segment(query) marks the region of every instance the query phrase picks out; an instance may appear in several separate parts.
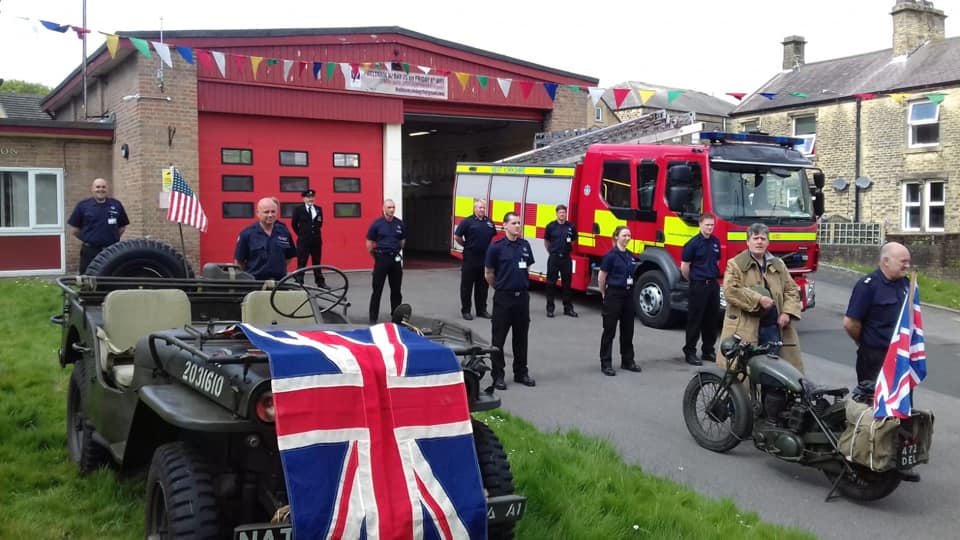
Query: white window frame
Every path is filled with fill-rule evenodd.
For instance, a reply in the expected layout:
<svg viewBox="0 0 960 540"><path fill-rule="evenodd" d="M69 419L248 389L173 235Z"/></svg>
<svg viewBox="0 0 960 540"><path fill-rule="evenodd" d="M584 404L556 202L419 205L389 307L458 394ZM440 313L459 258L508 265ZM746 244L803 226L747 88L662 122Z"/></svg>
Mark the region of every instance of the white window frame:
<svg viewBox="0 0 960 540"><path fill-rule="evenodd" d="M751 119L745 120L740 123L740 131L744 133L748 133L747 124L755 124L754 131L760 131L761 127L761 122L759 118L753 118Z"/></svg>
<svg viewBox="0 0 960 540"><path fill-rule="evenodd" d="M939 114L940 112L940 104L934 103L927 100L923 101L916 101L909 103L907 114L907 139L909 148L926 148L939 146L941 138L938 134L937 142L931 143L918 143L914 142L914 127L935 124L940 124ZM935 106L936 113L934 118L929 120L923 120L915 121L911 120L914 106L919 105L926 105L931 104Z"/></svg>
<svg viewBox="0 0 960 540"><path fill-rule="evenodd" d="M604 115L603 108L599 105L598 105L594 107L594 121L597 122L601 122L605 121L603 119Z"/></svg>
<svg viewBox="0 0 960 540"><path fill-rule="evenodd" d="M808 156L815 155L815 148L817 121L817 118L815 114L806 114L802 115L798 115L791 118L792 130L793 136L804 140L804 144L796 149ZM813 133L799 134L797 132L797 120L807 118L812 118L814 122L814 128Z"/></svg>
<svg viewBox="0 0 960 540"><path fill-rule="evenodd" d="M63 205L63 169L10 167L0 167L0 172L26 172L28 181L29 224L25 227L0 227L0 235L10 236L15 235L19 236L26 233L37 232L44 234L49 234L63 231L64 226ZM37 211L36 176L41 174L54 175L57 180L57 224L37 224Z"/></svg>
<svg viewBox="0 0 960 540"><path fill-rule="evenodd" d="M947 186L944 180L937 179L903 182L901 189L901 229L906 232L944 232L945 227L934 227L930 225L930 209L936 207L945 207ZM907 227L908 208L920 208L920 222L918 227ZM943 184L943 201L930 201L931 188L932 184ZM908 202L906 197L908 186L920 186L920 200L915 202Z"/></svg>

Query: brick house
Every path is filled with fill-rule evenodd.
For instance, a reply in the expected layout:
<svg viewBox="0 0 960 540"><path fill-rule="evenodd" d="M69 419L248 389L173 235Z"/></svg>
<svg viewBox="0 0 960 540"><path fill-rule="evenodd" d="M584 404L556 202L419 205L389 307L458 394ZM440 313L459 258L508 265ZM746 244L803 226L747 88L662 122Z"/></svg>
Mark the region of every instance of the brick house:
<svg viewBox="0 0 960 540"><path fill-rule="evenodd" d="M960 193L948 187L951 180L956 184L960 161L960 37L945 38L945 14L926 1L900 0L892 7L893 43L888 49L808 64L804 62L804 38L792 35L783 40L783 69L732 111L730 120L742 131L755 131L806 138L805 151L827 176L825 219L832 220L883 223L885 234L925 236L925 243L948 240L960 231Z"/></svg>

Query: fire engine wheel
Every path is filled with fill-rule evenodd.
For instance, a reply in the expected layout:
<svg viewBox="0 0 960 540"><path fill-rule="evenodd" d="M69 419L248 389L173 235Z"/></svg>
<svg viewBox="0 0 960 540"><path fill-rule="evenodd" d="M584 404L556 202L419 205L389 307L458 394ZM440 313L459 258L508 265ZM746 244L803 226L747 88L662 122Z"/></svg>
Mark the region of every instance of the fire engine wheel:
<svg viewBox="0 0 960 540"><path fill-rule="evenodd" d="M506 454L499 440L489 427L476 419L471 419L475 443L483 485L488 496L494 496L509 495L515 492L512 475ZM510 540L514 538L515 523L508 522L491 525L488 529L488 540Z"/></svg>
<svg viewBox="0 0 960 540"><path fill-rule="evenodd" d="M670 300L670 289L663 273L658 270L650 270L640 275L635 290L635 302L638 316L646 326L660 329L667 328L676 322L678 315L677 310L672 307Z"/></svg>
<svg viewBox="0 0 960 540"><path fill-rule="evenodd" d="M194 272L181 253L166 243L154 239L142 238L118 242L104 249L91 261L86 271L86 275L99 276L160 278L194 278Z"/></svg>
<svg viewBox="0 0 960 540"><path fill-rule="evenodd" d="M220 529L212 474L207 463L199 453L182 442L163 444L155 451L147 477L145 515L145 538L150 540L172 538L216 539L226 536Z"/></svg>

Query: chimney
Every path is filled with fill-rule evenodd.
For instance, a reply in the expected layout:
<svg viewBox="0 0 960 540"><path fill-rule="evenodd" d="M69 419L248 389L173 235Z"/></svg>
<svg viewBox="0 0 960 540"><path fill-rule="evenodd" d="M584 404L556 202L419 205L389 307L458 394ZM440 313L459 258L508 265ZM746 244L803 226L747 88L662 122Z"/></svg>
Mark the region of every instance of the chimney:
<svg viewBox="0 0 960 540"><path fill-rule="evenodd" d="M943 11L934 8L932 2L923 0L898 0L891 12L893 19L893 52L894 56L908 55L928 40L942 40L945 36L945 27L944 23L946 16Z"/></svg>
<svg viewBox="0 0 960 540"><path fill-rule="evenodd" d="M804 47L806 43L805 39L801 36L795 35L784 37L783 46L783 70L793 70L804 64Z"/></svg>

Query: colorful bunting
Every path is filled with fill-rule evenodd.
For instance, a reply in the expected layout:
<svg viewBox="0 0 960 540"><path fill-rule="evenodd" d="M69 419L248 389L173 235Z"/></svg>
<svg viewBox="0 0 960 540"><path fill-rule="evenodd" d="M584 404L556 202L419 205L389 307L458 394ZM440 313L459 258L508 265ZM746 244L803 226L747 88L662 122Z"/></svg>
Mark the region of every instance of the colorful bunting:
<svg viewBox="0 0 960 540"><path fill-rule="evenodd" d="M544 82L543 84L546 91L551 100L551 101L555 101L557 89L559 84L555 83Z"/></svg>
<svg viewBox="0 0 960 540"><path fill-rule="evenodd" d="M866 101L874 99L877 97L877 94L871 93L856 93L851 95L863 101Z"/></svg>
<svg viewBox="0 0 960 540"><path fill-rule="evenodd" d="M591 87L588 90L589 95L593 103L594 107L596 107L605 92L605 88Z"/></svg>
<svg viewBox="0 0 960 540"><path fill-rule="evenodd" d="M184 60L189 64L193 65L194 63L193 57L193 53L192 49L187 47L181 46L175 46L177 51Z"/></svg>
<svg viewBox="0 0 960 540"><path fill-rule="evenodd" d="M758 94L769 100L773 100L777 95L777 93L765 92L761 92Z"/></svg>
<svg viewBox="0 0 960 540"><path fill-rule="evenodd" d="M313 75L316 80L321 80L321 75L323 66L323 62L313 62Z"/></svg>
<svg viewBox="0 0 960 540"><path fill-rule="evenodd" d="M111 58L116 58L119 42L119 35L108 34L106 37L106 42L107 48Z"/></svg>
<svg viewBox="0 0 960 540"><path fill-rule="evenodd" d="M521 94L525 100L529 97L533 87L533 83L528 80L521 80L519 82L521 90Z"/></svg>
<svg viewBox="0 0 960 540"><path fill-rule="evenodd" d="M253 77L255 81L257 78L258 69L264 58L259 56L249 56Z"/></svg>
<svg viewBox="0 0 960 540"><path fill-rule="evenodd" d="M668 104L672 103L676 99L685 93L685 90L668 90L667 94L667 98Z"/></svg>
<svg viewBox="0 0 960 540"><path fill-rule="evenodd" d="M431 67L424 66L420 65L422 66L418 66L418 69L425 74L429 74L431 70Z"/></svg>
<svg viewBox="0 0 960 540"><path fill-rule="evenodd" d="M196 56L198 64L205 70L212 70L214 62L210 51L205 50L201 49L196 49Z"/></svg>
<svg viewBox="0 0 960 540"><path fill-rule="evenodd" d="M169 45L161 42L151 42L154 48L158 55L161 59L167 66L172 68L173 64L170 52Z"/></svg>
<svg viewBox="0 0 960 540"><path fill-rule="evenodd" d="M222 77L226 78L226 62L225 53L216 51L212 51L212 56Z"/></svg>
<svg viewBox="0 0 960 540"><path fill-rule="evenodd" d="M462 90L466 90L467 84L468 84L470 75L468 73L458 72L454 72L455 76L459 82Z"/></svg>
<svg viewBox="0 0 960 540"><path fill-rule="evenodd" d="M248 56L232 54L228 54L231 58L233 62L234 67L237 71L241 73L245 71L245 67L250 61Z"/></svg>
<svg viewBox="0 0 960 540"><path fill-rule="evenodd" d="M310 62L300 61L299 64L300 66L299 73L298 77L302 79L303 79L304 73L306 73L309 68L310 68L311 64ZM314 75L316 78L316 73Z"/></svg>
<svg viewBox="0 0 960 540"><path fill-rule="evenodd" d="M489 77L485 75L477 75L477 79L479 84L482 89L486 89L488 84Z"/></svg>
<svg viewBox="0 0 960 540"><path fill-rule="evenodd" d="M71 25L70 28L71 29L76 33L78 39L83 39L85 34L91 33L90 32L90 30L85 28L80 27Z"/></svg>
<svg viewBox="0 0 960 540"><path fill-rule="evenodd" d="M623 103L625 99L630 92L630 88L614 88L613 90L615 101L615 106L619 109Z"/></svg>
<svg viewBox="0 0 960 540"><path fill-rule="evenodd" d="M290 60L283 60L283 77L284 81L292 80L290 77L290 71L293 66L294 61Z"/></svg>
<svg viewBox="0 0 960 540"><path fill-rule="evenodd" d="M566 85L567 88L576 93L578 93L581 91L581 87L577 85Z"/></svg>
<svg viewBox="0 0 960 540"><path fill-rule="evenodd" d="M46 29L60 33L64 33L70 29L70 25L61 25L57 23L52 22L43 20L38 20Z"/></svg>
<svg viewBox="0 0 960 540"><path fill-rule="evenodd" d="M891 93L887 95L894 100L898 105L902 105L905 100L910 97L910 93Z"/></svg>
<svg viewBox="0 0 960 540"><path fill-rule="evenodd" d="M498 84L505 98L508 98L511 89L512 83L512 79L498 78Z"/></svg>
<svg viewBox="0 0 960 540"><path fill-rule="evenodd" d="M743 99L746 95L746 93L740 92L728 92L725 94L734 98L739 101Z"/></svg>
<svg viewBox="0 0 960 540"><path fill-rule="evenodd" d="M336 68L337 64L333 62L326 62L326 77L328 81L332 81L336 72Z"/></svg>
<svg viewBox="0 0 960 540"><path fill-rule="evenodd" d="M940 104L944 101L946 94L940 93L930 93L925 96L928 100L936 104Z"/></svg>
<svg viewBox="0 0 960 540"><path fill-rule="evenodd" d="M641 103L644 106L647 102L656 92L655 90L645 89L638 89L637 92L640 97Z"/></svg>
<svg viewBox="0 0 960 540"><path fill-rule="evenodd" d="M790 95L801 99L806 99L810 96L806 93L802 92L790 92Z"/></svg>
<svg viewBox="0 0 960 540"><path fill-rule="evenodd" d="M152 55L150 51L149 45L146 40L140 39L139 38L129 37L129 41L133 44L135 48L143 54L147 59L152 59Z"/></svg>

